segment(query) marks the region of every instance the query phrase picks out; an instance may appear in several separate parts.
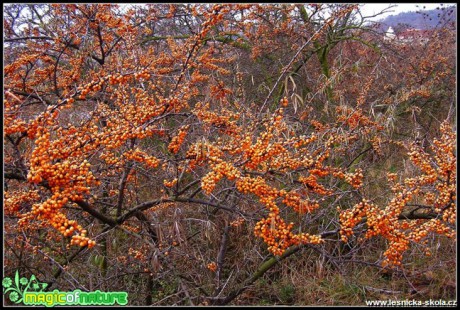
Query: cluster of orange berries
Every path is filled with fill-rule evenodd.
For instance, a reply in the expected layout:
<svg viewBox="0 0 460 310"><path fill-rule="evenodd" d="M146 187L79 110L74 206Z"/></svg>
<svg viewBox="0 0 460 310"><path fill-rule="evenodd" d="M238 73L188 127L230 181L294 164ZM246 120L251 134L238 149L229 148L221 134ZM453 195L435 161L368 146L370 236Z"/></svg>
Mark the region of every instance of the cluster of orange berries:
<svg viewBox="0 0 460 310"><path fill-rule="evenodd" d="M267 218L260 220L255 226L254 231L255 235L261 237L268 246L268 250L274 255L279 256L283 255L287 248L293 245L306 244L318 244L324 241L319 235L311 235L306 233L294 234L292 230L294 223L286 224L283 219L279 215L279 209L275 208L272 208Z"/></svg>
<svg viewBox="0 0 460 310"><path fill-rule="evenodd" d="M165 187L171 188L175 185L177 184L178 180L179 179L175 178L174 179L170 181L164 180L163 183Z"/></svg>
<svg viewBox="0 0 460 310"><path fill-rule="evenodd" d="M365 83L357 100L357 107L358 107L364 104L365 100L371 86L374 81L374 78L369 78Z"/></svg>
<svg viewBox="0 0 460 310"><path fill-rule="evenodd" d="M203 12L203 16L207 19L201 24L202 30L196 35L192 42L195 42L196 40L200 41L205 38L208 33L212 28L215 25L224 18L224 14L228 12L230 9L224 5L220 4L213 6L211 11L207 12Z"/></svg>
<svg viewBox="0 0 460 310"><path fill-rule="evenodd" d="M139 72L134 73L134 77L137 81L139 79L143 79L147 80L150 79L151 76L147 69L144 69Z"/></svg>
<svg viewBox="0 0 460 310"><path fill-rule="evenodd" d="M454 155L454 151L456 147L456 140L457 136L455 131L452 128L447 121L442 123L440 127L441 137L438 139L434 139L433 143L436 153L439 157L439 159L443 159L449 162L456 158Z"/></svg>
<svg viewBox="0 0 460 310"><path fill-rule="evenodd" d="M209 75L205 74L202 74L198 71L194 71L191 76L191 83L194 84L195 84L208 81L209 79Z"/></svg>
<svg viewBox="0 0 460 310"><path fill-rule="evenodd" d="M416 89L412 89L409 91L402 93L399 100L406 101L411 99L412 98L420 96L421 97L428 98L432 95L431 94L430 90L425 88L423 84L420 88ZM416 109L418 110L419 113L420 111L420 109Z"/></svg>
<svg viewBox="0 0 460 310"><path fill-rule="evenodd" d="M314 127L316 131L321 132L322 132L328 129L329 127L329 126L318 121L314 119L311 119L310 122L310 124Z"/></svg>
<svg viewBox="0 0 460 310"><path fill-rule="evenodd" d="M383 155L381 147L382 143L382 139L378 136L374 136L371 140L372 147L375 152L379 155Z"/></svg>
<svg viewBox="0 0 460 310"><path fill-rule="evenodd" d="M339 122L343 122L347 124L351 130L353 130L359 127L363 127L364 133L368 133L373 128L380 130L384 128L380 125L372 120L368 117L364 115L362 109L353 108L343 105L336 107L336 112L338 113L337 120Z"/></svg>
<svg viewBox="0 0 460 310"><path fill-rule="evenodd" d="M431 174L435 174L435 170L432 167L429 159L429 155L427 154L417 146L413 145L411 148L411 150L408 154L411 161L417 166L426 174L431 175Z"/></svg>
<svg viewBox="0 0 460 310"><path fill-rule="evenodd" d="M214 189L217 183L225 176L228 180L233 180L240 177L240 171L231 164L222 160L218 160L218 163L211 163L212 171L207 174L203 177L201 182L201 186L205 193L210 194Z"/></svg>
<svg viewBox="0 0 460 310"><path fill-rule="evenodd" d="M208 269L213 272L216 272L217 268L217 264L214 262L210 262L212 263L208 263L207 266Z"/></svg>
<svg viewBox="0 0 460 310"><path fill-rule="evenodd" d="M390 183L393 184L396 182L398 175L395 173L387 173L387 178Z"/></svg>
<svg viewBox="0 0 460 310"><path fill-rule="evenodd" d="M287 97L283 97L280 101L280 105L283 107L287 107L289 103L289 102Z"/></svg>
<svg viewBox="0 0 460 310"><path fill-rule="evenodd" d="M302 176L299 177L298 181L304 184L312 191L320 195L328 195L332 193L332 191L327 189L322 185L318 184L318 180L316 176L314 174L310 174L310 175L306 177Z"/></svg>
<svg viewBox="0 0 460 310"><path fill-rule="evenodd" d="M163 202L165 203L161 203L156 206L149 209L149 212L154 213L158 211L173 207L177 204L173 202Z"/></svg>
<svg viewBox="0 0 460 310"><path fill-rule="evenodd" d="M23 101L15 95L6 89L4 93L5 94L4 105L4 134L11 134L19 132L26 132L27 128L26 122L18 117L19 110ZM8 100L13 98L13 101Z"/></svg>
<svg viewBox="0 0 460 310"><path fill-rule="evenodd" d="M238 179L236 183L236 186L239 191L243 193L252 193L262 198L263 197L267 198L268 197L277 197L279 194L278 190L267 185L264 179L259 176L255 178L245 176Z"/></svg>
<svg viewBox="0 0 460 310"><path fill-rule="evenodd" d="M90 82L82 86L77 87L77 93L79 93L79 95L78 99L82 100L86 99L86 96L92 91L96 92L101 90L104 83L106 79L102 78L104 79L99 79L95 81Z"/></svg>
<svg viewBox="0 0 460 310"><path fill-rule="evenodd" d="M127 230L133 232L137 233L141 231L142 228L140 226L136 225L135 226L132 222L130 223L124 222L126 223L123 223L122 227Z"/></svg>
<svg viewBox="0 0 460 310"><path fill-rule="evenodd" d="M318 203L314 201L307 201L301 198L299 194L290 192L291 193L286 193L284 199L283 198L283 203L293 208L298 214L310 213L319 208L320 207ZM283 192L279 193L282 194Z"/></svg>
<svg viewBox="0 0 460 310"><path fill-rule="evenodd" d="M86 238L87 231L83 229L80 235L73 235L72 237L71 244L73 245L77 245L81 247L88 246L86 247L91 248L95 246L96 244L96 242L92 240L90 240L87 236Z"/></svg>
<svg viewBox="0 0 460 310"><path fill-rule="evenodd" d="M220 162L216 164L211 164L212 169L217 172L221 174L230 180L233 180L240 177L240 171L230 163L223 161Z"/></svg>
<svg viewBox="0 0 460 310"><path fill-rule="evenodd" d="M219 158L223 156L223 152L217 147L208 143L199 142L190 146L189 150L187 151L186 156L190 160L189 165L192 169L197 165L201 165L206 159L211 158Z"/></svg>
<svg viewBox="0 0 460 310"><path fill-rule="evenodd" d="M138 250L134 249L130 247L128 251L128 255L135 258L135 259L140 260L145 260L146 257L145 254Z"/></svg>
<svg viewBox="0 0 460 310"><path fill-rule="evenodd" d="M122 84L127 82L128 80L129 82L130 76L128 75L124 75L120 73L115 73L117 74L110 74L106 76L106 78L108 81L110 85Z"/></svg>
<svg viewBox="0 0 460 310"><path fill-rule="evenodd" d="M219 81L217 85L212 85L210 88L211 92L211 96L217 100L225 98L227 95L232 93L232 91L228 88L226 88L223 82L224 81Z"/></svg>
<svg viewBox="0 0 460 310"><path fill-rule="evenodd" d="M286 249L294 244L296 240L293 237L292 229L295 223L290 223L286 225L283 219L277 214L276 209L269 213L268 217L261 220L255 225L254 230L254 235L261 237L268 246L268 250L275 255L282 255Z"/></svg>
<svg viewBox="0 0 460 310"><path fill-rule="evenodd" d="M362 185L362 181L364 176L362 171L363 170L358 168L354 173L346 173L344 179L345 177L345 181L350 184L353 188L357 189L361 187Z"/></svg>
<svg viewBox="0 0 460 310"><path fill-rule="evenodd" d="M139 149L134 149L136 150L130 150L124 153L125 157L130 160L134 160L138 162L144 163L148 166L152 168L156 168L160 164L160 160L154 156L150 156L143 151Z"/></svg>
<svg viewBox="0 0 460 310"><path fill-rule="evenodd" d="M107 11L111 8L107 7L107 9L105 6L101 6L97 8L102 11L100 11L96 12L95 19L106 24L107 27L114 28L120 26L120 23L122 23L122 19L117 17L113 15L111 11Z"/></svg>
<svg viewBox="0 0 460 310"><path fill-rule="evenodd" d="M16 191L4 191L4 210L6 215L19 215L21 207L40 200L41 198L37 190L33 190L23 191L18 190Z"/></svg>
<svg viewBox="0 0 460 310"><path fill-rule="evenodd" d="M239 115L235 113L228 111L227 109L221 108L218 115L210 110L210 103L203 104L199 102L195 106L194 113L207 127L213 126L220 129L220 131L230 135L235 135L242 130L236 125L236 120L239 120Z"/></svg>
<svg viewBox="0 0 460 310"><path fill-rule="evenodd" d="M388 248L384 253L385 258L381 263L383 267L390 266L399 266L402 264L402 260L403 258L402 253L406 251L409 247L409 241L406 239L402 237L397 237L390 240Z"/></svg>
<svg viewBox="0 0 460 310"><path fill-rule="evenodd" d="M25 121L18 118L10 113L6 113L5 115L4 113L4 134L6 135L10 135L16 133L26 132L28 127Z"/></svg>
<svg viewBox="0 0 460 310"><path fill-rule="evenodd" d="M67 220L57 229L66 237L68 237L72 235L75 230L81 230L82 228L73 220Z"/></svg>
<svg viewBox="0 0 460 310"><path fill-rule="evenodd" d="M456 222L456 216L457 212L456 203L456 197L454 194L451 198L452 201L455 201L453 202L451 202L445 206L442 215L442 220L451 224L455 224Z"/></svg>
<svg viewBox="0 0 460 310"><path fill-rule="evenodd" d="M299 148L302 146L307 145L317 140L319 138L313 133L307 138L306 136L302 135L300 136L294 144L294 148Z"/></svg>
<svg viewBox="0 0 460 310"><path fill-rule="evenodd" d="M283 122L283 109L280 108L274 112L270 119L266 120L265 123L266 130L261 133L254 144L251 143L251 137L247 135L243 141L242 146L242 150L244 150L244 157L249 160L245 164L246 167L250 169L257 169L258 165L267 162L273 161L273 157L279 159L281 154L288 156L288 153L284 145L289 143L279 141L273 141L277 134L278 134L285 128L285 124Z"/></svg>
<svg viewBox="0 0 460 310"><path fill-rule="evenodd" d="M323 167L319 168L315 168L309 169L309 173L312 175L314 175L320 177L324 177L330 174L331 172L331 170L327 167Z"/></svg>
<svg viewBox="0 0 460 310"><path fill-rule="evenodd" d="M202 178L201 183L201 187L206 194L210 194L214 189L216 185L220 180L223 176L224 175L220 173L215 171L211 171Z"/></svg>
<svg viewBox="0 0 460 310"><path fill-rule="evenodd" d="M340 212L339 216L339 220L341 225L341 231L340 229L341 238L343 242L347 242L349 237L353 235L353 229L357 224L361 222L362 218L367 214L366 209L370 204L365 200L360 203L356 204L352 209L344 210L342 211L339 206L336 211Z"/></svg>
<svg viewBox="0 0 460 310"><path fill-rule="evenodd" d="M168 150L172 153L176 154L179 150L184 141L187 134L187 131L189 127L188 125L187 125L180 128L178 134L174 137L173 138L168 146Z"/></svg>
<svg viewBox="0 0 460 310"><path fill-rule="evenodd" d="M112 166L121 166L121 161L119 157L115 156L116 155L112 152L107 150L105 152L101 152L101 153L99 156L100 159L104 160L107 165Z"/></svg>
<svg viewBox="0 0 460 310"><path fill-rule="evenodd" d="M286 150L281 143L275 143L266 145L264 134L263 133L260 141L259 139L256 143L245 155L248 156L249 161L244 165L248 168L252 169L256 169L261 164L268 162L278 155L283 154L287 154Z"/></svg>

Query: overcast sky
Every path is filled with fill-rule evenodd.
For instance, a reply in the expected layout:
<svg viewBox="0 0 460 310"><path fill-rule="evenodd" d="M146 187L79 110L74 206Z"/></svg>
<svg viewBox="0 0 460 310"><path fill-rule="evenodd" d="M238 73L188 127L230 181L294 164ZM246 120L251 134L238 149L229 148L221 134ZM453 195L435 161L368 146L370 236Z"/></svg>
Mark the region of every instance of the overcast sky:
<svg viewBox="0 0 460 310"><path fill-rule="evenodd" d="M395 4L389 3L368 3L361 6L361 11L365 17L366 16L373 15L380 12L384 9L387 8L391 5L395 5L395 7L388 10L387 9L388 13L378 16L377 19L380 19L390 15L396 15L402 12L405 12L421 10L431 10L437 7L441 7L441 3L419 3L421 4L413 3L399 3ZM453 2L448 4L444 4L445 7L453 5Z"/></svg>

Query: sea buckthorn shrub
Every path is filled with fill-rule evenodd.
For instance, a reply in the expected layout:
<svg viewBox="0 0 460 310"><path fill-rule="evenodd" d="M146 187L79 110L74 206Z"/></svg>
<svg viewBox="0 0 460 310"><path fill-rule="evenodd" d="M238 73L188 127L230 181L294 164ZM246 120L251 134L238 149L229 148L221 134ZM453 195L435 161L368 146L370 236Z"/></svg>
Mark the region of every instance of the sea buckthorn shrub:
<svg viewBox="0 0 460 310"><path fill-rule="evenodd" d="M450 124L453 112L444 105L436 111L435 104L445 104L454 83L451 54L438 40L451 40L452 33L442 31L429 43L430 53L400 49L410 64L403 63L388 44L381 46L374 32L356 23L359 6L348 4L156 4L134 5L98 4L11 4L4 18L4 165L5 263L8 272L17 267L40 272L40 276L60 289L95 288L114 291L129 290L134 304L193 303L227 304L267 271L262 263L283 260L297 251L316 251L334 263L346 264L359 249L342 257L341 251L355 235L360 239L383 238L388 246L378 248L383 266L403 268L403 255L413 245L421 245L428 254L426 240L435 234L454 237L456 214L456 135ZM388 171L388 183L372 180L382 165L406 159L406 166ZM423 138L421 127L427 128L424 140L415 142L415 131ZM439 119L445 119L439 134L434 134ZM388 190L392 192L391 198L381 204ZM171 292L162 298L152 292ZM446 57L432 52L439 47ZM423 69L422 79L413 65Z"/></svg>

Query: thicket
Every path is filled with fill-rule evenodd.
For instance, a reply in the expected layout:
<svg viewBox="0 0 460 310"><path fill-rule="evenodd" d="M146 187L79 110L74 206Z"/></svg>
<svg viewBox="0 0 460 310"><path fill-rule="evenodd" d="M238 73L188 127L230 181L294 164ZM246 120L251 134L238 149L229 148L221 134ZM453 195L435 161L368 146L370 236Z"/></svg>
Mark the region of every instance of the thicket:
<svg viewBox="0 0 460 310"><path fill-rule="evenodd" d="M170 4L124 5L94 4L10 4L4 6L4 273L10 276L16 271L49 284L47 290L128 291L129 305L252 305L275 304L306 305L363 305L365 300L394 298L453 299L456 295L456 265L456 21L443 20L442 26L429 31L428 40L408 42L385 40L354 4L216 4Z"/></svg>

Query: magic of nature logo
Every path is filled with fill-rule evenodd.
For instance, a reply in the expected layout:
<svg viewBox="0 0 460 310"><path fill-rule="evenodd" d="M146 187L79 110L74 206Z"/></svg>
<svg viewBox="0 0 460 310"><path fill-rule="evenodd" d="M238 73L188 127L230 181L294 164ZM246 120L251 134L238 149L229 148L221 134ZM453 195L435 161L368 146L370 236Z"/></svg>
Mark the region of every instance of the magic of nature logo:
<svg viewBox="0 0 460 310"><path fill-rule="evenodd" d="M39 282L34 274L29 279L25 277L20 277L19 273L17 270L14 278L6 277L2 280L3 291L3 295L7 297L10 301L17 304L32 305L44 305L50 307L58 305L126 305L128 301L128 292L102 292L98 290L91 292L84 292L78 289L70 292L62 292L56 289L52 291L45 291L49 284L45 283Z"/></svg>

